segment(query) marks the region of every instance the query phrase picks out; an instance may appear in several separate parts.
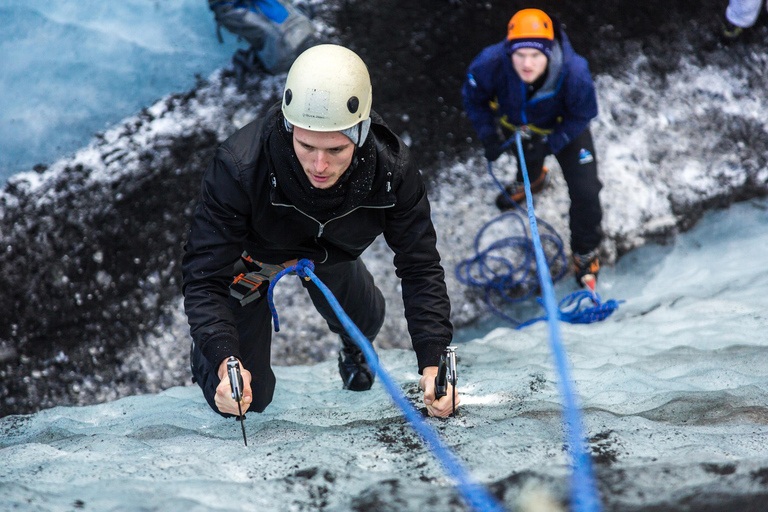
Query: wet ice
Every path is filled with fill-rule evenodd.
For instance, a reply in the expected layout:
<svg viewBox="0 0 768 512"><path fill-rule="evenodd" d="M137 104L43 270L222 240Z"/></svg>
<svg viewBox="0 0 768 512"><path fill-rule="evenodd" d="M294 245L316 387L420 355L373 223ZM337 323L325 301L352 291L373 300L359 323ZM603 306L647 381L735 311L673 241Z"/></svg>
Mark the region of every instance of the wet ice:
<svg viewBox="0 0 768 512"><path fill-rule="evenodd" d="M217 42L212 14L204 1L185 0L171 4L142 0L115 2L82 1L50 2L34 0L6 0L0 8L0 52L3 56L0 78L0 185L13 173L27 170L38 164L49 164L85 145L93 136L170 92L188 90L195 82L195 73L205 77L226 63L239 45L233 37L225 33L224 44Z"/></svg>

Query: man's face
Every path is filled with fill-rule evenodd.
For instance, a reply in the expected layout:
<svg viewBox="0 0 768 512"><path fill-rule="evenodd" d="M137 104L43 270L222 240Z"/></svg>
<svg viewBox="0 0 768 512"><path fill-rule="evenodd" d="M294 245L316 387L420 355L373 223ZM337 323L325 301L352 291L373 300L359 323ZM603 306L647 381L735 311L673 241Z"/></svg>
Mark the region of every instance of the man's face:
<svg viewBox="0 0 768 512"><path fill-rule="evenodd" d="M349 138L340 132L320 132L294 127L293 134L293 144L295 152L311 184L317 189L328 189L335 184L350 165L354 152L354 145Z"/></svg>
<svg viewBox="0 0 768 512"><path fill-rule="evenodd" d="M548 59L541 51L531 48L522 48L515 51L512 55L512 62L515 70L524 83L530 84L536 81L546 70L548 63Z"/></svg>

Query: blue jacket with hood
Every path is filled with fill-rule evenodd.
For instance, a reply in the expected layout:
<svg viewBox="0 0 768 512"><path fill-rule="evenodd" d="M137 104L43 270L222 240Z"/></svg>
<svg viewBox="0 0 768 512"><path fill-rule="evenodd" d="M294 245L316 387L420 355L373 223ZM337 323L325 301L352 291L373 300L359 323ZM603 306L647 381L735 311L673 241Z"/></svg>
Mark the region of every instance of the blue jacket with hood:
<svg viewBox="0 0 768 512"><path fill-rule="evenodd" d="M559 22L554 20L555 35L545 83L529 98L527 88L514 69L511 60L511 43L507 40L485 48L470 64L462 92L465 109L482 142L497 136L494 118L507 116L507 121L516 126L531 125L544 130L553 130L548 136L548 143L553 153L557 154L571 141L586 129L590 120L598 114L595 90L586 59L575 53ZM493 100L498 103L498 109L495 113L490 104Z"/></svg>

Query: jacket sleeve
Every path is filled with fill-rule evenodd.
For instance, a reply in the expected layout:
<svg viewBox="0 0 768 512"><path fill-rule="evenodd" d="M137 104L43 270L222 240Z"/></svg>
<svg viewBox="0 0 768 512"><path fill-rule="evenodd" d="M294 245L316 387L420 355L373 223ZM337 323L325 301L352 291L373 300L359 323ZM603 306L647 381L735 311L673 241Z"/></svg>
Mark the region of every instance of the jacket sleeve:
<svg viewBox="0 0 768 512"><path fill-rule="evenodd" d="M397 205L387 212L386 226L384 233L386 241L395 254L394 259L396 274L401 280L406 319L414 350L417 356L419 373L427 366L436 366L444 349L451 342L453 328L449 319L450 307L444 275L436 245L436 233L431 220L431 212L424 183L419 170L410 161L406 166L403 180L397 188Z"/></svg>
<svg viewBox="0 0 768 512"><path fill-rule="evenodd" d="M193 340L213 367L217 368L221 361L229 356L240 357L238 335L233 313L229 305L229 285L232 280L232 267L242 253L242 242L248 233L251 204L250 200L237 177L238 168L226 148L220 147L204 175L200 199L193 216L182 263L184 304Z"/></svg>
<svg viewBox="0 0 768 512"><path fill-rule="evenodd" d="M481 55L473 61L468 70L462 89L462 97L464 106L468 116L480 140L484 141L497 137L494 117L494 113L490 106L490 102L497 96L493 88L491 73L486 69L488 65L481 65L480 61L484 54Z"/></svg>
<svg viewBox="0 0 768 512"><path fill-rule="evenodd" d="M580 57L575 63L574 68L565 78L565 106L562 122L556 126L553 133L548 136L549 145L554 154L558 153L586 129L591 119L597 116L598 110L595 88L586 61Z"/></svg>

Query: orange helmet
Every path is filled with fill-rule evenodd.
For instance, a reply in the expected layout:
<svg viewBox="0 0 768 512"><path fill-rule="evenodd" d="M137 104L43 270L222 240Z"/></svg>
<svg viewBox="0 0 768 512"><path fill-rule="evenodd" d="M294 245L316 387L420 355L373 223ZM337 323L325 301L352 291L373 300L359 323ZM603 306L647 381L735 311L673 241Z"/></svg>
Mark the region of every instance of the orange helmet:
<svg viewBox="0 0 768 512"><path fill-rule="evenodd" d="M524 39L543 39L554 40L554 32L552 20L547 14L538 9L525 9L517 12L510 20L508 24L508 29L507 40Z"/></svg>

